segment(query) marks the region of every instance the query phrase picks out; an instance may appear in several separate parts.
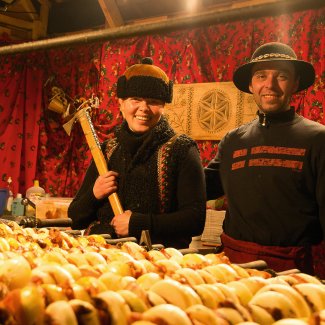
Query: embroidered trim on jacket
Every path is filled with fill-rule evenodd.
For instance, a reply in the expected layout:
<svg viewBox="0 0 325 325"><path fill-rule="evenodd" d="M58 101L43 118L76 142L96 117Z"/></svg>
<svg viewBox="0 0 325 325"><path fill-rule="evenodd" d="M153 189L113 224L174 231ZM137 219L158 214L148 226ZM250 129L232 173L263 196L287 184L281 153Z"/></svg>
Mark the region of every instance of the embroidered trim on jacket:
<svg viewBox="0 0 325 325"><path fill-rule="evenodd" d="M168 188L169 190L168 181L168 164L172 146L176 140L179 135L175 133L175 135L159 148L158 153L157 161L158 181L159 192L160 204L160 211L162 214L165 210L165 207L168 200Z"/></svg>
<svg viewBox="0 0 325 325"><path fill-rule="evenodd" d="M115 138L111 139L109 142L108 141L106 145L105 152L108 162L109 161L113 153L117 147L118 145L117 139Z"/></svg>

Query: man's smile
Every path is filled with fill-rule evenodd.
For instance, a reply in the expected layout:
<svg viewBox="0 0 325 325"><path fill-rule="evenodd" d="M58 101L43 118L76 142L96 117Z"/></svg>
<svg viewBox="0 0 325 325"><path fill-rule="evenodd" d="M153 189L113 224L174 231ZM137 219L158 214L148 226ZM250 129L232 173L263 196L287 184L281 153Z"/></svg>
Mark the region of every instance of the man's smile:
<svg viewBox="0 0 325 325"><path fill-rule="evenodd" d="M275 99L279 97L278 95L272 94L266 94L261 96L267 99Z"/></svg>

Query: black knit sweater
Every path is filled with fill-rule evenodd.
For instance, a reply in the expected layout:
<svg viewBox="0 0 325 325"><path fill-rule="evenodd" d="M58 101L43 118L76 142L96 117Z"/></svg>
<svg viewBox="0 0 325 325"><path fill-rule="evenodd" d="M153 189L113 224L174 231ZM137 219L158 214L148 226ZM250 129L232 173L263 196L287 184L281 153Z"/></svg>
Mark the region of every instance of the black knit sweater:
<svg viewBox="0 0 325 325"><path fill-rule="evenodd" d="M224 192L227 196L228 208L224 223L224 232L235 239L253 242L263 245L280 246L294 246L307 245L319 243L324 236L325 230L325 126L306 119L298 115L292 109L282 113L266 115L266 119L261 115L257 119L230 132L220 142L216 158L211 161L205 171L206 176L208 199L216 198Z"/></svg>
<svg viewBox="0 0 325 325"><path fill-rule="evenodd" d="M166 119L162 117L157 126L144 135L137 135L130 131L125 121L116 131L116 148L112 151L108 150L112 142L103 143L103 154L111 153L108 163L108 169L119 173L118 194L124 210L131 210L132 214L129 225L129 236L133 236L139 239L142 230L149 230L152 242L162 244L166 247L187 248L193 236L201 235L205 220L205 208L206 200L204 175L198 149L195 142L185 135L178 136L172 146L165 159L159 158L159 149L174 136L175 132L171 129ZM113 212L107 199L97 200L93 193L93 185L99 174L93 161L87 171L80 189L69 207L68 214L73 220L73 228L78 229L86 228L95 220L101 221L100 225L93 228L96 232L112 232L109 223L113 217ZM163 176L157 175L162 172Z"/></svg>

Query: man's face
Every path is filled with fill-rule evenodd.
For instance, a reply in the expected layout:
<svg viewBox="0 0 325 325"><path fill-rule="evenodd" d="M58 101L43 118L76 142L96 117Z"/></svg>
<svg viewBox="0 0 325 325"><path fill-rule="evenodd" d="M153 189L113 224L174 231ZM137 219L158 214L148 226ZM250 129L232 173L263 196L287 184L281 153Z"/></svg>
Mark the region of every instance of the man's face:
<svg viewBox="0 0 325 325"><path fill-rule="evenodd" d="M146 98L133 97L125 99L119 99L120 109L130 129L131 130L136 133L144 133L148 131L154 127L159 121L163 113L165 103L161 100Z"/></svg>
<svg viewBox="0 0 325 325"><path fill-rule="evenodd" d="M261 112L267 113L284 111L290 109L290 101L292 94L296 91L299 84L299 81L295 74L295 70L294 66L291 62L279 61L274 61L270 62L262 62L254 64L252 71L252 76L250 86L249 84L249 89L252 93L255 101Z"/></svg>

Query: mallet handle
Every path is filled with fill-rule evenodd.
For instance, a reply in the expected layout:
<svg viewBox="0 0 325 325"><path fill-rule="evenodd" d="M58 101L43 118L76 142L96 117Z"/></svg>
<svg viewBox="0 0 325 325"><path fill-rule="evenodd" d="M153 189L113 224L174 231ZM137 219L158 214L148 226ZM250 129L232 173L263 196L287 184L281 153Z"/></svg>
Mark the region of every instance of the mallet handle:
<svg viewBox="0 0 325 325"><path fill-rule="evenodd" d="M96 133L89 114L87 108L83 108L76 113L76 117L80 123L84 133L89 147L93 158L97 168L100 175L102 175L108 172L106 161L104 156ZM118 196L115 192L108 197L108 198L115 216L124 212Z"/></svg>

